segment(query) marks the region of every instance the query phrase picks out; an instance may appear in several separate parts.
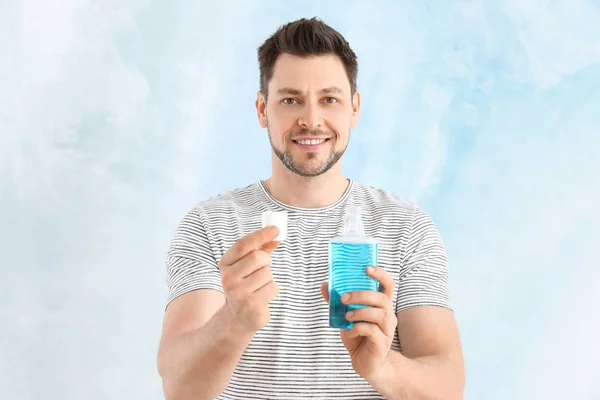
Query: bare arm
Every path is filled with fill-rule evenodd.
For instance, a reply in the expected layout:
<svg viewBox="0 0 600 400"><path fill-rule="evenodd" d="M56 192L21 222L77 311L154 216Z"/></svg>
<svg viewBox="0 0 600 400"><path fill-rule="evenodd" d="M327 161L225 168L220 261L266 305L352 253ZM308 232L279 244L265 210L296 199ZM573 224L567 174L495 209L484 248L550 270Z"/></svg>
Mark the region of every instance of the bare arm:
<svg viewBox="0 0 600 400"><path fill-rule="evenodd" d="M167 308L164 318L162 335L158 359L158 369L163 381L163 390L167 400L214 399L226 388L238 362L256 332L267 324L270 318L269 303L279 292L270 272L271 254L279 242L272 242L279 232L276 228L272 229L265 228L241 238L225 253L219 262L219 267L224 294L212 289L200 289L186 293L173 300Z"/></svg>
<svg viewBox="0 0 600 400"><path fill-rule="evenodd" d="M401 273L398 285L397 305L415 305L396 313L398 335L402 352L391 351L380 373L373 377L372 385L390 399L443 400L462 400L465 383L464 364L458 328L453 311L449 309L449 275L446 251L440 235L431 217L422 209L416 207L411 226L406 235Z"/></svg>
<svg viewBox="0 0 600 400"><path fill-rule="evenodd" d="M163 379L164 392L167 399L213 399L221 393L227 385L238 361L253 337L234 323L231 313L225 307L225 296L218 291L209 289L190 292L174 300L167 309L164 320L158 362L158 370Z"/></svg>
<svg viewBox="0 0 600 400"><path fill-rule="evenodd" d="M381 373L370 382L377 390L389 399L416 400L462 400L465 381L464 363L457 325L452 311L445 308L433 306L425 306L408 309L398 313L398 331L403 353L391 350L386 364Z"/></svg>

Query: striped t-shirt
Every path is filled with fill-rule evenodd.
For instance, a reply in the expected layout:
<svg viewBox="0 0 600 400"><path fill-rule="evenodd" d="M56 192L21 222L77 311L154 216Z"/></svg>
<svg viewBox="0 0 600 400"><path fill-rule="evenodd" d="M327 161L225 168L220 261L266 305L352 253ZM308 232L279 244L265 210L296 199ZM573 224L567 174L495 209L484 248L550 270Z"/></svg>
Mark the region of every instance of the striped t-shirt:
<svg viewBox="0 0 600 400"><path fill-rule="evenodd" d="M343 233L346 210L353 206L361 206L365 234L379 240L379 267L385 268L396 282L393 302L396 313L414 306L430 305L450 308L448 264L444 245L430 216L419 207L389 192L350 180L350 184L342 197L334 204L321 208L298 208L283 204L272 197L261 182L233 190L201 202L186 214L176 230L168 252L167 263L168 302L187 292L198 289L211 289L223 292L218 263L224 252L245 235L261 228L263 211L288 211L288 237L272 253L272 275L279 287L279 295L270 304L271 319L268 325L257 332L238 363L228 386L217 399L377 399L383 397L352 369L350 358L340 339L339 330L328 326L328 305L321 296L320 285L328 280L328 241ZM400 350L397 331L391 349Z"/></svg>

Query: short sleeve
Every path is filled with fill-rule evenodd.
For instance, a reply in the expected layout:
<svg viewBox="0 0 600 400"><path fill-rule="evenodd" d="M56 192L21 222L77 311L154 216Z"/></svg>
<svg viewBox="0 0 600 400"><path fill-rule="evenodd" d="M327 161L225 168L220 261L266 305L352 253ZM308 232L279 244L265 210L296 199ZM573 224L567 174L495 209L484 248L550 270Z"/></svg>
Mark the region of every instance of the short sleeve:
<svg viewBox="0 0 600 400"><path fill-rule="evenodd" d="M188 292L199 289L212 289L223 292L219 268L211 247L205 227L205 223L198 209L194 209L187 213L176 228L167 253L166 264L168 294L167 305L176 298Z"/></svg>
<svg viewBox="0 0 600 400"><path fill-rule="evenodd" d="M438 230L430 216L420 208L415 206L412 222L405 240L403 261L399 279L396 306L395 312L418 306L438 306L451 309L450 297L449 271L446 250Z"/></svg>

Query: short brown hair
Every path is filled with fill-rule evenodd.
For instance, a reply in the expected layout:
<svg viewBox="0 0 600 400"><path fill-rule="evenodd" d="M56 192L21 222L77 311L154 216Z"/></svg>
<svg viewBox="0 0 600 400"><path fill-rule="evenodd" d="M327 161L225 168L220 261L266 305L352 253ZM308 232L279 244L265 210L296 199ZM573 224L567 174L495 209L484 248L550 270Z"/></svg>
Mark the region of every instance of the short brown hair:
<svg viewBox="0 0 600 400"><path fill-rule="evenodd" d="M260 89L264 96L268 96L268 85L273 75L275 62L281 53L304 57L332 54L338 56L343 63L350 83L352 96L358 87L356 83L358 71L357 57L349 44L341 34L318 18L314 17L310 19L303 18L283 25L258 48L258 58L260 74Z"/></svg>

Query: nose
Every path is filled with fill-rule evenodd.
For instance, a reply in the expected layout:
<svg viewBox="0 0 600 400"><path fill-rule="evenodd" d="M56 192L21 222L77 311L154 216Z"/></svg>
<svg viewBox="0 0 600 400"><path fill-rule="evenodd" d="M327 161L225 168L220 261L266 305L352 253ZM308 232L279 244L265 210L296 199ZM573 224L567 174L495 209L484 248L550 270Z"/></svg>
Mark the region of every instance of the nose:
<svg viewBox="0 0 600 400"><path fill-rule="evenodd" d="M298 125L305 129L312 130L321 127L323 123L323 119L321 113L321 111L318 105L311 102L306 102L304 107L302 109L302 113L298 120Z"/></svg>

